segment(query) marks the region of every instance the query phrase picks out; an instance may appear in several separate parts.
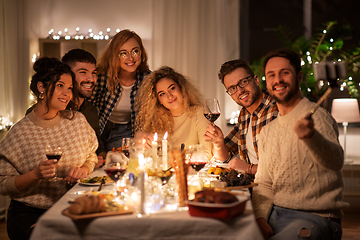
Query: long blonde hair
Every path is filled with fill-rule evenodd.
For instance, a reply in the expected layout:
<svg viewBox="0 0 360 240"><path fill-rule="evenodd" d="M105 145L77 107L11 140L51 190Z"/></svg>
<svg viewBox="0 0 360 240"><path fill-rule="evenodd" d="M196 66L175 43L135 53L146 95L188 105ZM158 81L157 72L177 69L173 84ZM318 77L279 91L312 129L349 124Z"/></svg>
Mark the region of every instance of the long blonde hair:
<svg viewBox="0 0 360 240"><path fill-rule="evenodd" d="M138 91L136 101L137 116L135 122L135 131L144 131L150 133L157 132L161 134L167 132L172 135L174 124L173 117L170 111L162 105L158 99L156 91L156 85L161 79L165 78L172 79L180 88L182 95L183 95L184 113L191 117L196 114L196 109L202 106L203 97L197 89L181 74L175 71L171 68L167 66L164 66L150 74L144 79Z"/></svg>
<svg viewBox="0 0 360 240"><path fill-rule="evenodd" d="M119 49L122 45L130 39L133 38L139 43L141 52L141 62L136 72L145 73L149 71L148 61L148 57L140 36L133 31L126 29L116 34L108 44L99 60L97 68L97 74L107 74L108 76L107 80L107 84L112 93L115 89L115 88L118 83L117 77L120 68Z"/></svg>

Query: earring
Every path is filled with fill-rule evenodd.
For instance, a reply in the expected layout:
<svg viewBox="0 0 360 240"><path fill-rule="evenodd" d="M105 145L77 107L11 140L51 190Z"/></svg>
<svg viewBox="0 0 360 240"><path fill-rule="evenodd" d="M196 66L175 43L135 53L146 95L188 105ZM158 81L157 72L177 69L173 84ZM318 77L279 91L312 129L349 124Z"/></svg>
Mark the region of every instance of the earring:
<svg viewBox="0 0 360 240"><path fill-rule="evenodd" d="M44 99L44 93L42 91L39 95L39 99L42 99L40 100Z"/></svg>

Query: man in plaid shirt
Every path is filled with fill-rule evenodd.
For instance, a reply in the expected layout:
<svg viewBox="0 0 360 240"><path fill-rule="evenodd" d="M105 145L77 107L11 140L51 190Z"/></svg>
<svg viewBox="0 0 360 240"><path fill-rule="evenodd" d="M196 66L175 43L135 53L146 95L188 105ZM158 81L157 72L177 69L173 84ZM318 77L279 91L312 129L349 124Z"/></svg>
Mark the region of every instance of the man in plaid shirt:
<svg viewBox="0 0 360 240"><path fill-rule="evenodd" d="M219 161L229 161L228 165L232 168L245 171L246 173L255 174L257 170L258 156L257 141L257 137L263 127L278 116L278 112L276 104L271 98L268 93L260 91L258 76L254 75L247 62L240 59L226 62L222 65L218 76L224 85L227 93L231 96L234 101L242 107L238 120L238 123L225 139L223 134L220 128L211 124L208 125L207 131L204 136L206 140L213 143L213 151L215 158Z"/></svg>

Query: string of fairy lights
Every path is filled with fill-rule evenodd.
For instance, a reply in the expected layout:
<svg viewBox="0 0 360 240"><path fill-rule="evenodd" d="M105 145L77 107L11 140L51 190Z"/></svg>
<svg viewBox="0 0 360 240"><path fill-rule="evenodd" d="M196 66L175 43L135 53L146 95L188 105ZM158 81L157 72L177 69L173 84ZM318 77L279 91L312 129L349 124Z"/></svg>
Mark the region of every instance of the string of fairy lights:
<svg viewBox="0 0 360 240"><path fill-rule="evenodd" d="M103 31L99 31L98 34L94 33L92 29L88 29L88 30L86 34L81 34L80 31L80 27L76 27L75 32L76 30L76 33L72 35L69 34L69 29L65 27L64 31L59 31L55 32L52 28L48 33L50 34L46 37L49 39L58 40L62 39L69 40L73 39L78 40L90 39L97 40L107 40L111 39L112 36L110 34L112 29L108 28L107 28L105 32ZM120 32L120 29L116 29L116 33Z"/></svg>

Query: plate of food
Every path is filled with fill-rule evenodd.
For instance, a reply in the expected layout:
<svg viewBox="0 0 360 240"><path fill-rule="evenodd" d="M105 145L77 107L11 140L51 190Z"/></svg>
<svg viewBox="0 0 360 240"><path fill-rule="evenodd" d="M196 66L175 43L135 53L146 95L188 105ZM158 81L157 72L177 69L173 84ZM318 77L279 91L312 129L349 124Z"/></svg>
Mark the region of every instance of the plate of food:
<svg viewBox="0 0 360 240"><path fill-rule="evenodd" d="M227 171L229 171L229 169L225 167L222 167L218 165L211 167L208 169L208 175L211 176L219 176L220 174L221 173Z"/></svg>
<svg viewBox="0 0 360 240"><path fill-rule="evenodd" d="M235 195L228 192L209 190L201 190L203 191L196 192L193 200L187 202L189 209L189 215L196 217L202 217L213 218L223 220L228 220L243 213L245 208L246 202L250 197L246 195Z"/></svg>
<svg viewBox="0 0 360 240"><path fill-rule="evenodd" d="M101 183L102 179L105 179L105 185L113 184L114 182L110 177L106 176L94 176L96 177L89 178L85 178L81 179L78 181L80 185L91 186L99 186Z"/></svg>
<svg viewBox="0 0 360 240"><path fill-rule="evenodd" d="M119 215L127 214L131 214L134 212L130 209L127 209L125 205L115 200L113 194L92 194L88 195L85 195L78 197L73 201L72 200L71 205L62 211L62 214L74 220L91 219L101 217Z"/></svg>

